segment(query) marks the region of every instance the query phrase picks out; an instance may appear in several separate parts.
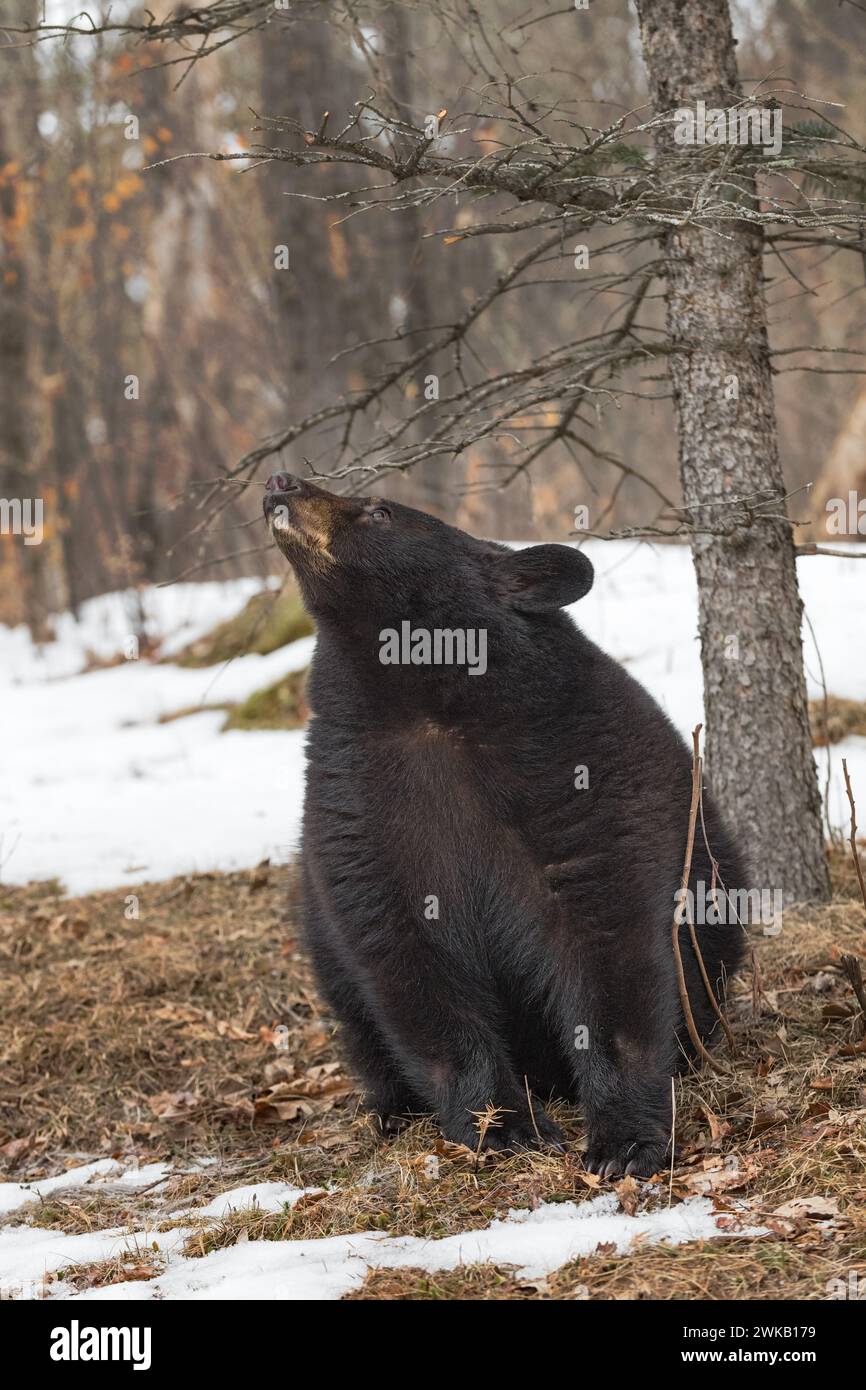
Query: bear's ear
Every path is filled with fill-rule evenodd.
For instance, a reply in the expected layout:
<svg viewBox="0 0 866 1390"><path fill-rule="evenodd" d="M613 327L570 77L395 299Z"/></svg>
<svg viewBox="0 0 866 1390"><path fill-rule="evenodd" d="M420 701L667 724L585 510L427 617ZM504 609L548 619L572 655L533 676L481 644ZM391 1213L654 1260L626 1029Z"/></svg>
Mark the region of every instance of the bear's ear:
<svg viewBox="0 0 866 1390"><path fill-rule="evenodd" d="M502 560L499 571L500 581L505 599L516 609L526 612L551 611L575 602L584 596L591 588L594 574L591 562L581 551L563 545L541 544L513 552Z"/></svg>

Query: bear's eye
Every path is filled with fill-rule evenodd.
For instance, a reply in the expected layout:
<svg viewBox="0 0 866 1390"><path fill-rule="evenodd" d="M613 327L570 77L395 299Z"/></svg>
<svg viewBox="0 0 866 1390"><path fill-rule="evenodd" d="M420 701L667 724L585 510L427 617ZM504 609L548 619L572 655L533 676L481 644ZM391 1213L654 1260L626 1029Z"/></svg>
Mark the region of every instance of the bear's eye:
<svg viewBox="0 0 866 1390"><path fill-rule="evenodd" d="M376 507L369 512L369 515L373 521L380 522L386 522L391 520L391 513L387 508L381 507Z"/></svg>

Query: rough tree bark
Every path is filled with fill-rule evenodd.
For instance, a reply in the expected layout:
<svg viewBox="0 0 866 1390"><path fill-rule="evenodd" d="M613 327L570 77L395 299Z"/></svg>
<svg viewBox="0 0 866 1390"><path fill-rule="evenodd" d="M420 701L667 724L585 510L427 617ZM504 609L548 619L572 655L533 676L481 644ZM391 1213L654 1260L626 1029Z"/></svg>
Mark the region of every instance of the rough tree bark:
<svg viewBox="0 0 866 1390"><path fill-rule="evenodd" d="M789 900L827 899L829 891L820 802L809 731L801 639L801 610L791 529L784 520L734 525L726 522L726 508L712 505L770 490L780 499L785 490L778 448L763 288L762 234L755 226L728 223L723 238L712 228L684 225L665 233L668 326L671 342L689 349L669 359L678 425L683 501L700 525L724 526L728 534L694 536L707 727L707 763L716 796L751 860L753 884L781 888ZM637 0L644 57L656 110L669 111L704 99L708 108L729 108L741 95L728 0ZM669 126L658 132L657 147L664 158L690 158L688 149L677 155ZM754 195L754 181L744 178L741 192ZM728 399L735 378L739 398Z"/></svg>

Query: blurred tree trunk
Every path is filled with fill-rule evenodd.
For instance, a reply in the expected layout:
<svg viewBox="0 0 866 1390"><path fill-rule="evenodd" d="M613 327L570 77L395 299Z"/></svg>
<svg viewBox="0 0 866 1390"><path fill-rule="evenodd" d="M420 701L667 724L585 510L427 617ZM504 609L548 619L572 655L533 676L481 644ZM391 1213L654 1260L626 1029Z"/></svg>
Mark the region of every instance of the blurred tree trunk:
<svg viewBox="0 0 866 1390"><path fill-rule="evenodd" d="M669 358L678 426L683 501L701 525L715 526L726 534L695 535L692 546L699 591L699 615L707 726L707 762L718 802L750 859L753 884L783 889L787 900L826 899L830 893L818 788L809 727L800 629L802 609L797 583L792 531L784 520L759 522L750 528L726 524L725 499L765 493L781 499L786 491L778 451L763 285L762 233L752 225L726 222L723 237L714 230L684 224L665 233L669 338L688 349ZM637 0L643 50L654 104L659 111L691 106L703 98L709 108L728 108L741 94L728 0ZM670 126L656 133L660 158L689 158L689 151L676 153ZM744 196L756 196L752 178L740 180ZM728 399L733 383L739 398Z"/></svg>
<svg viewBox="0 0 866 1390"><path fill-rule="evenodd" d="M392 329L399 328L410 335L410 350L414 350L423 340L420 330L429 330L434 321L430 294L431 276L423 261L424 218L416 204L410 204L392 219L394 291L389 309ZM410 14L402 3L389 5L385 18L385 73L392 100L393 114L400 120L422 125L424 118L415 107L411 62L412 32ZM444 462L441 457L413 470L410 483L413 504L422 509L430 509L448 514L453 490ZM426 421L422 419L403 437L407 440L424 438Z"/></svg>
<svg viewBox="0 0 866 1390"><path fill-rule="evenodd" d="M50 185L46 173L49 148L38 126L39 112L50 109L57 93L50 91L36 60L34 47L21 51L26 68L25 100L27 107L26 128L34 155L33 174L43 212L33 222L34 249L42 274L32 288L34 320L39 334L33 357L38 357L41 389L34 396L43 403L50 429L44 453L44 468L50 475L57 503L53 609L68 607L76 615L80 599L75 539L77 528L77 485L88 450L82 414L83 393L78 382L73 380L69 355L64 346L59 292L52 257L52 235L58 234L55 220L46 213ZM33 11L40 11L40 0L33 0Z"/></svg>
<svg viewBox="0 0 866 1390"><path fill-rule="evenodd" d="M327 395L345 385L343 368L338 379L322 370L329 355L348 342L347 327L352 317L351 299L362 300L363 294L350 295L349 271L340 252L344 244L342 232L335 248L328 228L334 213L326 204L290 196L299 190L319 196L335 188L330 169L316 169L313 180L302 184L278 162L263 169L263 197L273 236L273 246L263 248L265 271L273 281L273 328L277 357L274 383L288 405L299 415L322 404ZM307 129L317 129L326 110L332 109L335 121L341 119L352 98L337 96L343 87L352 92L351 84L341 82L342 69L334 32L327 23L317 20L286 26L277 18L262 30L261 51L262 111L267 117L292 116L302 121ZM276 267L277 247L288 248L288 268ZM271 138L274 144L282 143L277 131Z"/></svg>
<svg viewBox="0 0 866 1390"><path fill-rule="evenodd" d="M0 257L3 263L0 278L0 496L8 501L33 502L44 494L35 475L35 424L32 408L31 352L32 341L27 238L32 219L31 151L26 127L26 67L32 63L32 48L24 47L5 51L8 86L0 103ZM0 535L3 579L11 592L3 608L9 622L27 621L36 637L48 635L44 630L47 608L43 586L44 557L41 544L25 546L23 535ZM32 0L21 19L33 20L38 5Z"/></svg>
<svg viewBox="0 0 866 1390"><path fill-rule="evenodd" d="M264 248L272 283L273 382L294 415L301 415L333 400L336 395L365 389L382 368L381 347L372 345L399 330L410 331L446 319L440 284L431 292L431 266L422 264L424 217L411 205L390 217L345 219L351 206L314 201L347 186L346 172L324 166L301 173L276 162L260 170L263 199L273 237L273 246ZM308 129L318 129L326 110L337 129L357 99L359 76L366 66L385 87L389 116L413 120L418 115L410 60L414 29L421 21L400 5L390 4L381 11L381 27L368 33L312 18L286 26L276 16L261 33L262 113L272 118L291 114ZM451 499L441 459L395 481L396 494L415 506L449 510ZM273 255L280 245L289 248L289 269L274 268ZM404 440L423 436L423 422L404 435ZM279 146L282 136L275 131L269 141ZM386 276L379 272L383 262L390 268ZM413 346L424 338L412 335ZM346 41L353 35L354 52Z"/></svg>
<svg viewBox="0 0 866 1390"><path fill-rule="evenodd" d="M0 105L0 242L3 260L3 273L0 279L0 391L0 493L7 499L26 497L29 487L28 464L30 449L29 404L29 321L27 307L27 271L21 232L24 216L21 162L15 158L16 146L8 104ZM20 540L6 538L3 545L11 553Z"/></svg>

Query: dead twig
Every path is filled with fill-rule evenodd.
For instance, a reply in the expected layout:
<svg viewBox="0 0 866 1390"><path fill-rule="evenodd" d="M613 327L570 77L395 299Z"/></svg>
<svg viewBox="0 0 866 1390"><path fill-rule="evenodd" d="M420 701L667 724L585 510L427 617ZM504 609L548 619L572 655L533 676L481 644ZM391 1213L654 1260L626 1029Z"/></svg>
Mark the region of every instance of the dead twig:
<svg viewBox="0 0 866 1390"><path fill-rule="evenodd" d="M701 774L702 762L699 752L699 737L702 726L698 724L693 731L693 757L692 790L687 843L679 898L672 925L672 943L680 997L687 1028L694 1048L703 1061L719 1074L726 1075L726 1069L716 1062L704 1045L698 1033L688 995L679 941L679 904L685 901L691 871L696 825L701 796Z"/></svg>
<svg viewBox="0 0 866 1390"><path fill-rule="evenodd" d="M698 962L708 999L724 1030L729 1049L732 1055L735 1049L734 1036L726 1017L719 1003L707 973L701 951L698 943L694 924L690 916L688 924L693 948ZM712 874L710 896L714 899L717 883L720 879L718 863L709 844L706 828L704 813L702 789L701 784L700 799L700 814L702 833L705 847L711 862ZM725 997L726 981L723 977L723 997ZM727 888L722 882L722 888L727 898Z"/></svg>
<svg viewBox="0 0 866 1390"><path fill-rule="evenodd" d="M752 970L752 986L751 997L752 1011L751 1015L753 1020L759 1019L761 1012L761 1001L764 995L762 975L754 948L750 948L750 958Z"/></svg>
<svg viewBox="0 0 866 1390"><path fill-rule="evenodd" d="M864 904L866 907L866 885L856 843L856 807L848 771L847 760L843 758L842 765L847 795L851 811L850 835L849 840L855 867Z"/></svg>
<svg viewBox="0 0 866 1390"><path fill-rule="evenodd" d="M527 1074L524 1077L524 1081L528 1106L533 1127L540 1146L542 1146L543 1142L539 1131L535 1116L531 1093Z"/></svg>
<svg viewBox="0 0 866 1390"><path fill-rule="evenodd" d="M843 954L840 959L840 968L850 983L862 1013L859 1022L859 1029L861 1036L866 1033L866 987L864 983L861 965L858 957L852 954Z"/></svg>
<svg viewBox="0 0 866 1390"><path fill-rule="evenodd" d="M734 1039L732 1030L719 1004L707 973L696 935L695 926L690 916L688 922L690 937L707 995L708 999L724 1030L730 1051L734 1052Z"/></svg>

